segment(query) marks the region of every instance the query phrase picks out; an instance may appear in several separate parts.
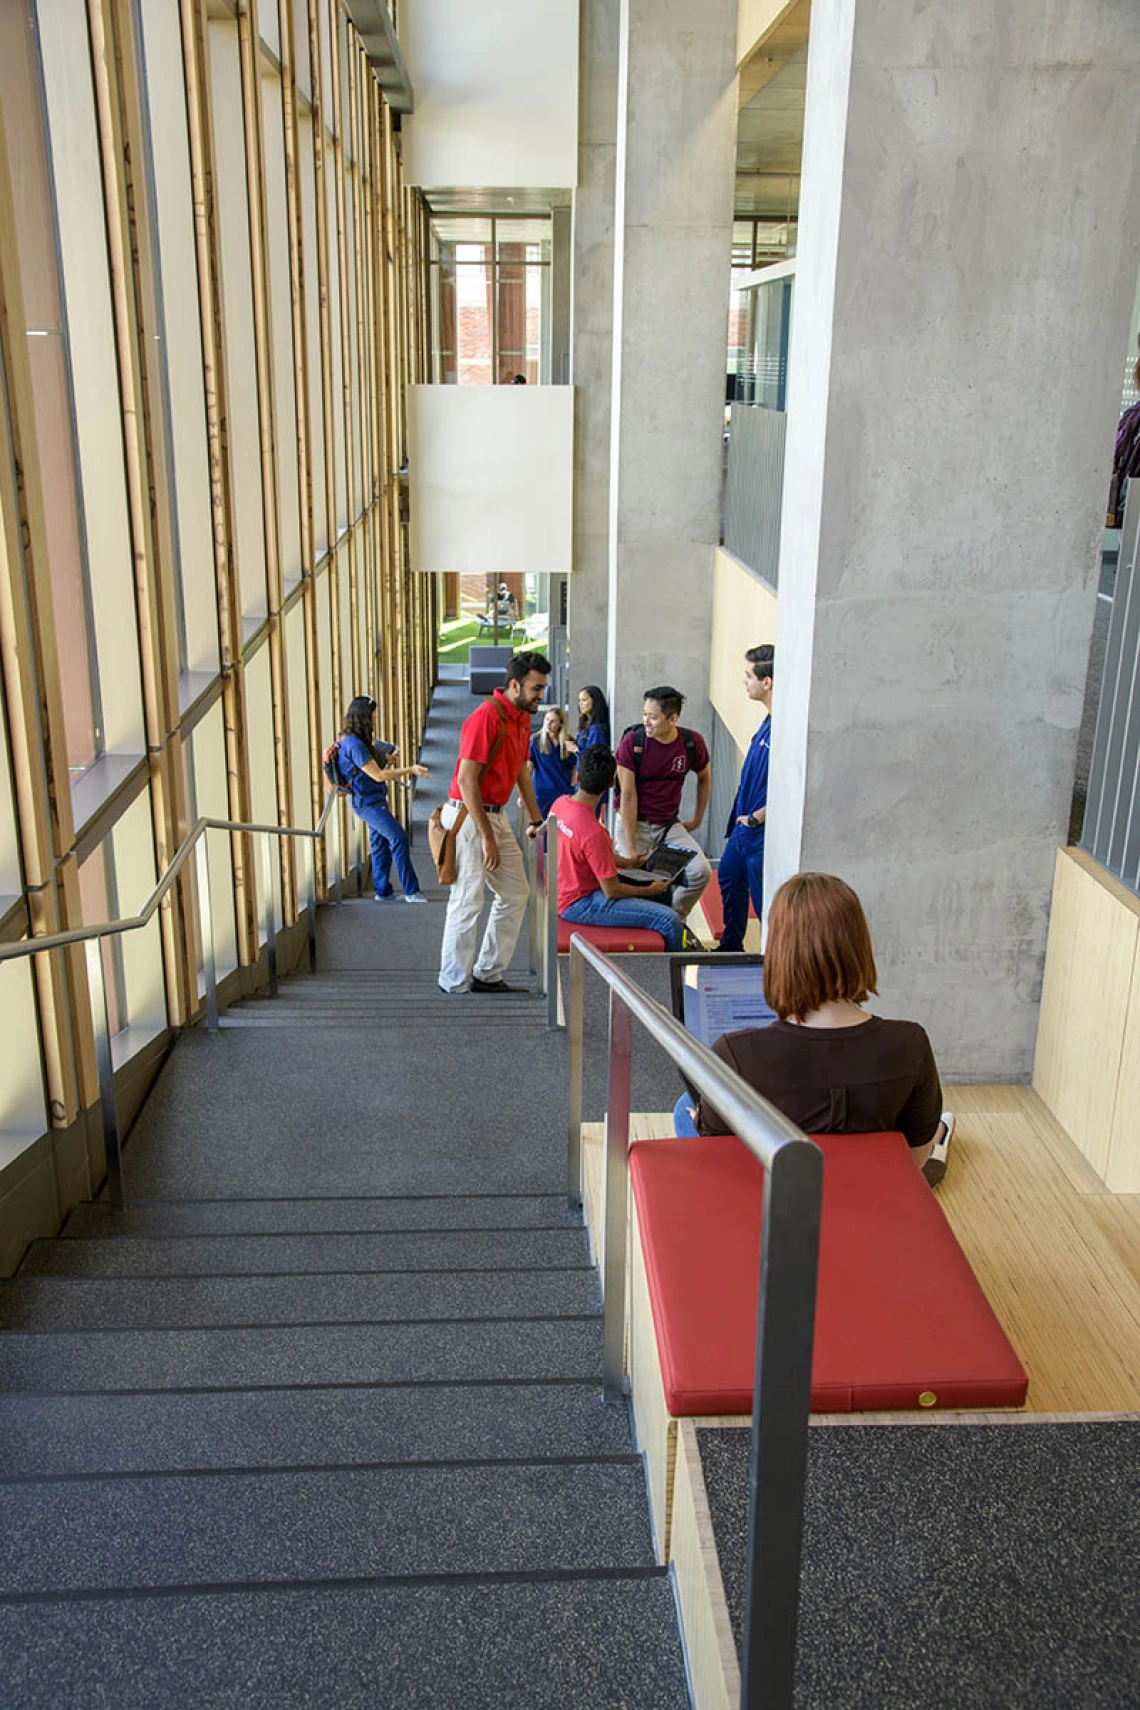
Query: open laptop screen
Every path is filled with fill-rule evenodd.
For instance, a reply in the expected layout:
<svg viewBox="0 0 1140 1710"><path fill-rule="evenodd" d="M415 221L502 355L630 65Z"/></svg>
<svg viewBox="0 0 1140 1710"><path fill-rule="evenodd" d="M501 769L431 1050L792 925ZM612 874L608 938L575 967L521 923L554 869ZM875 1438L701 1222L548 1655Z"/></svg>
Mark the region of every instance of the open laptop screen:
<svg viewBox="0 0 1140 1710"><path fill-rule="evenodd" d="M671 997L674 1016L697 1038L710 1048L718 1037L727 1032L768 1025L777 1018L765 999L763 985L763 960L760 955L748 953L735 954L705 953L671 958Z"/></svg>

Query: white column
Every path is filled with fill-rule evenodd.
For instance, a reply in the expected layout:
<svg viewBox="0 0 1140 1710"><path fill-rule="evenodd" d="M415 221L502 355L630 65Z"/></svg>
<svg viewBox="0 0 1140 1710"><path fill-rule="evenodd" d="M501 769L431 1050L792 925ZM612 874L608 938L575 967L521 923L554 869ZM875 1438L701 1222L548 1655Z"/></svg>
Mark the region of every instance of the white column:
<svg viewBox="0 0 1140 1710"><path fill-rule="evenodd" d="M1055 846L1065 838L1122 364L1136 279L1140 173L1140 12L1115 0L970 0L949 9L909 0L814 0L812 19L779 583L778 658L765 891L800 867L837 871L857 888L868 909L880 967L881 1013L912 1016L929 1026L943 1074L984 1080L1023 1077L1031 1064Z"/></svg>

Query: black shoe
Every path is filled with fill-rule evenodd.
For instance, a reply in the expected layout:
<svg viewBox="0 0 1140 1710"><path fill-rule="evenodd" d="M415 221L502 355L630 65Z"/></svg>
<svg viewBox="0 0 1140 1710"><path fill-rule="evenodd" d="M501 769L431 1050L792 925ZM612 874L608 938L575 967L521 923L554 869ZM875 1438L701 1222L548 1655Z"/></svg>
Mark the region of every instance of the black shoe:
<svg viewBox="0 0 1140 1710"><path fill-rule="evenodd" d="M472 975L470 982L470 990L474 993L485 993L519 995L530 995L525 989L510 985L502 979L495 981L484 981Z"/></svg>

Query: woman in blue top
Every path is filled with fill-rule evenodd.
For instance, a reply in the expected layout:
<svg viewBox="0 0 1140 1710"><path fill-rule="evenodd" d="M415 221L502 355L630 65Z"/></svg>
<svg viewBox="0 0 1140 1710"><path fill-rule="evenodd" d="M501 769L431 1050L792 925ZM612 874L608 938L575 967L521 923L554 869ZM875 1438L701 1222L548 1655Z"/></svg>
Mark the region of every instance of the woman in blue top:
<svg viewBox="0 0 1140 1710"><path fill-rule="evenodd" d="M406 903L425 902L409 853L406 833L388 807L388 782L403 777L429 777L429 770L421 765L393 767L389 763L398 751L391 743L374 744L375 701L366 696L357 696L348 705L338 743L336 764L339 776L350 789L353 809L370 830L373 879L376 901L394 900L390 871L394 860Z"/></svg>
<svg viewBox="0 0 1140 1710"><path fill-rule="evenodd" d="M610 748L610 715L605 695L598 685L586 685L578 693L579 721L577 739L578 754L599 746ZM606 790L599 799L596 810L596 816L600 821L607 808L610 794Z"/></svg>
<svg viewBox="0 0 1140 1710"><path fill-rule="evenodd" d="M588 684L580 690L578 695L579 719L577 745L579 753L592 746L610 746L610 717L607 701L600 687Z"/></svg>
<svg viewBox="0 0 1140 1710"><path fill-rule="evenodd" d="M544 817L549 814L552 803L572 789L576 763L576 748L567 735L565 715L560 707L552 706L545 710L541 734L531 740L528 757L537 804Z"/></svg>

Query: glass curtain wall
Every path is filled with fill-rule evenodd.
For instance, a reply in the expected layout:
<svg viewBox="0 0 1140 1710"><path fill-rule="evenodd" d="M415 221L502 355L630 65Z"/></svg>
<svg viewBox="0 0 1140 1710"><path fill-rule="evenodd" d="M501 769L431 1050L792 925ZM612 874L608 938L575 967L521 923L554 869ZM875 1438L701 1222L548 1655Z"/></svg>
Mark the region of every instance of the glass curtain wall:
<svg viewBox="0 0 1140 1710"><path fill-rule="evenodd" d="M135 913L199 816L312 827L325 802L320 756L355 693L375 696L384 730L409 756L418 750L434 676L435 588L410 572L399 474L406 460L404 383L428 380L426 221L403 187L393 118L343 8L326 0L296 0L259 10L260 41L209 0L90 8L81 0L14 0L0 15L0 283L0 515L5 669L0 694L0 934L10 942ZM83 952L38 981L21 961L0 976L0 1169L48 1126L74 1133L98 1096ZM148 928L105 945L104 968L118 1062L199 1013L202 952L194 863ZM507 225L488 234L489 315L511 368L540 378L541 274L550 244ZM220 974L260 961L260 851L249 837L209 834L214 949ZM304 905L307 859L283 838L272 875L287 947ZM363 850L345 813L350 859Z"/></svg>

